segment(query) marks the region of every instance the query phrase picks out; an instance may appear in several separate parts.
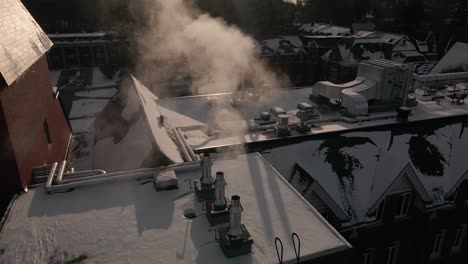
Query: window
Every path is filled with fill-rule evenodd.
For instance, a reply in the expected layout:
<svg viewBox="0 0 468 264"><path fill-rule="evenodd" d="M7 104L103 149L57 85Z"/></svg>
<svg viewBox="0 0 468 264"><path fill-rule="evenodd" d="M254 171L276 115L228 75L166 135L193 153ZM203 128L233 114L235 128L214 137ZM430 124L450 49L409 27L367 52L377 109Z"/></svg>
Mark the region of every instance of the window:
<svg viewBox="0 0 468 264"><path fill-rule="evenodd" d="M329 210L327 209L323 209L325 210L320 210L319 212L325 220L329 221L329 215L330 217L329 212Z"/></svg>
<svg viewBox="0 0 468 264"><path fill-rule="evenodd" d="M466 233L466 229L467 225L466 224L462 224L464 225L461 225L457 228L455 236L454 241L452 248L452 250L456 251L461 249L464 239Z"/></svg>
<svg viewBox="0 0 468 264"><path fill-rule="evenodd" d="M376 213L377 220L382 220L384 212L385 204L385 200L383 200L379 205L379 206L377 210L377 215Z"/></svg>
<svg viewBox="0 0 468 264"><path fill-rule="evenodd" d="M411 202L411 198L412 196L411 192L407 192L400 195L398 199L398 211L396 215L398 217L403 217L407 215L408 213Z"/></svg>
<svg viewBox="0 0 468 264"><path fill-rule="evenodd" d="M395 264L398 257L399 243L400 242L394 242L387 247L386 252L386 260L385 264Z"/></svg>
<svg viewBox="0 0 468 264"><path fill-rule="evenodd" d="M364 264L372 264L374 263L375 253L375 249L371 248L372 249L367 249L362 255L362 259L361 263Z"/></svg>
<svg viewBox="0 0 468 264"><path fill-rule="evenodd" d="M442 248L443 243L445 238L446 230L443 229L435 235L433 242L433 244L431 254L433 256L440 256L440 255Z"/></svg>
<svg viewBox="0 0 468 264"><path fill-rule="evenodd" d="M52 143L52 141L49 128L47 119L45 119L43 123L43 127L45 132L48 145L51 145Z"/></svg>

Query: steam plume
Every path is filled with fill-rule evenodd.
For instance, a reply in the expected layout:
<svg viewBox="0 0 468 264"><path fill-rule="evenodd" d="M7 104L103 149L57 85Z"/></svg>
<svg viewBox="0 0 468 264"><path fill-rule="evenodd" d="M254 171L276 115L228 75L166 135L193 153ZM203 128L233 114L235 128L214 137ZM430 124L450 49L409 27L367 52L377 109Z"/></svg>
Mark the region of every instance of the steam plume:
<svg viewBox="0 0 468 264"><path fill-rule="evenodd" d="M279 82L274 74L258 59L256 50L258 46L254 40L241 32L238 28L228 25L220 18L214 18L196 9L189 1L179 0L147 0L145 8L145 17L147 24L138 38L139 59L137 65L137 72L144 73L148 82L165 79L178 70L183 69L193 77L192 87L196 87L198 93L235 92L246 80L254 86L259 86L265 82L275 87L285 84Z"/></svg>

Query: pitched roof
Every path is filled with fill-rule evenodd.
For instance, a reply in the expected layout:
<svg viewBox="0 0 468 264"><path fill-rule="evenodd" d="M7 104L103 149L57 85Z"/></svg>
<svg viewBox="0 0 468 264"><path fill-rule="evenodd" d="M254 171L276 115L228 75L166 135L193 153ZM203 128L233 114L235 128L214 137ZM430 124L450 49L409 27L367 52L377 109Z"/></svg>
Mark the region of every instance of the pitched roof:
<svg viewBox="0 0 468 264"><path fill-rule="evenodd" d="M158 98L149 91L146 87L132 76L121 88L118 95L111 101L101 113L96 116L96 120L94 125L96 133L94 152L95 159L94 162L95 167L104 169L108 171L114 171L156 166L164 165L183 162L177 146L171 138L172 134L172 130L166 121L162 126L159 124L161 113L155 102Z"/></svg>
<svg viewBox="0 0 468 264"><path fill-rule="evenodd" d="M466 164L466 146L468 142L468 133L463 129L467 126L466 119L462 121L441 122L428 121L417 126L403 127L396 126L390 130L347 133L321 140L313 140L270 150L265 156L283 175L290 175L296 163L312 178L312 182L317 182L343 211L347 213L350 219L356 222L372 221L368 214L377 201L386 195L386 191L398 177L407 173L412 175L412 184L421 197L430 199L429 207L450 203L447 199L447 195L465 174L468 168Z"/></svg>
<svg viewBox="0 0 468 264"><path fill-rule="evenodd" d="M51 48L52 43L23 5L20 0L0 0L0 74L8 85L12 84L20 76L33 64Z"/></svg>
<svg viewBox="0 0 468 264"><path fill-rule="evenodd" d="M445 55L436 65L431 71L430 74L446 73L459 72L464 72L468 71L468 44L459 42L457 42Z"/></svg>
<svg viewBox="0 0 468 264"><path fill-rule="evenodd" d="M275 38L266 39L261 42L263 48L262 51L262 55L272 55L277 53L280 54L296 54L300 52L304 52L302 40L297 36L279 36Z"/></svg>

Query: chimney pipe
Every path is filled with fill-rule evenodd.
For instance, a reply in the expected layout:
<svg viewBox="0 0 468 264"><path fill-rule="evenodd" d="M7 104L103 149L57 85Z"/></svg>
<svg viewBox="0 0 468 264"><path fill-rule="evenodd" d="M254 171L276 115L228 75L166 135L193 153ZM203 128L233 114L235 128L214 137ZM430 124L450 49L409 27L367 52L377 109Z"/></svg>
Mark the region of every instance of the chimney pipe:
<svg viewBox="0 0 468 264"><path fill-rule="evenodd" d="M238 240L242 239L242 236L243 232L241 228L241 214L243 210L241 205L240 202L240 197L237 195L233 195L231 198L231 204L229 209L230 217L230 228L228 234L230 238L230 240Z"/></svg>
<svg viewBox="0 0 468 264"><path fill-rule="evenodd" d="M211 175L211 169L213 164L210 158L209 154L205 153L203 156L201 164L202 168L202 176L200 179L201 184L206 187L207 186L211 187L213 183L213 179Z"/></svg>
<svg viewBox="0 0 468 264"><path fill-rule="evenodd" d="M222 172L217 172L216 175L216 179L214 183L215 187L215 193L214 210L216 211L220 211L225 209L226 207L225 192L225 186L227 185L224 177L224 173Z"/></svg>

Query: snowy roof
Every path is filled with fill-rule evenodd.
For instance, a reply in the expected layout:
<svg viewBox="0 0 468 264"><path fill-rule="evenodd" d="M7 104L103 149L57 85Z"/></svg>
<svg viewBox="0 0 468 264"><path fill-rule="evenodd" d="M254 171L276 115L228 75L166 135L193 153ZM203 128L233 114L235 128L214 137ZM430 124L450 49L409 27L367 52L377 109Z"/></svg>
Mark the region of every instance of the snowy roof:
<svg viewBox="0 0 468 264"><path fill-rule="evenodd" d="M192 191L186 181L199 179L202 171L196 170L180 172L176 170L179 189L170 191L156 192L152 182L147 180L136 180L104 184L78 188L71 192L49 195L41 187L33 189L19 197L14 204L0 237L0 247L2 251L0 262L11 263L53 263L57 260L64 263L79 259L94 263L128 262L139 263L278 263L275 245L275 237L281 238L284 248L284 261L295 261L294 247L290 236L294 232L300 236L300 253L302 261L347 250L350 246L321 216L318 212L303 199L260 155L254 153L233 157L214 159L212 171L223 171L227 182L226 196L239 195L243 207L242 222L247 228L253 239L252 253L228 259L224 256L214 234L215 228L210 226L200 203L196 202ZM185 208L194 208L197 216L191 220L183 217Z"/></svg>
<svg viewBox="0 0 468 264"><path fill-rule="evenodd" d="M263 48L261 53L264 55L272 55L276 53L281 54L289 55L296 54L300 52L304 52L303 48L303 44L301 40L298 36L277 36L279 37L263 40L261 43Z"/></svg>
<svg viewBox="0 0 468 264"><path fill-rule="evenodd" d="M329 24L315 23L309 23L307 24L303 24L299 29L300 32L304 34L315 35L336 36L350 36L351 34L351 29L347 27L343 27Z"/></svg>
<svg viewBox="0 0 468 264"><path fill-rule="evenodd" d="M95 167L110 171L114 171L138 168L144 165L164 165L168 163L178 163L183 161L179 153L177 146L171 138L172 134L172 129L167 122L162 126L159 124L160 112L155 102L158 98L137 80L133 76L121 88L118 94L97 117L94 126L96 132L95 155Z"/></svg>
<svg viewBox="0 0 468 264"><path fill-rule="evenodd" d="M316 107L320 115L320 121L316 121L317 128L305 133L300 133L295 130L291 130L291 137L308 136L332 132L349 130L388 124L397 123L395 111L372 113L369 117L351 118L343 118L338 111L323 105L317 104L309 99L312 87L300 88L302 89L273 90L269 93L260 94L256 102L248 92L245 96L246 102L239 106L232 106L233 94L229 93L161 99L155 101L159 110L171 123L173 127L179 128L188 144L196 151L207 149L237 145L243 145L255 142L268 142L279 138L271 131L277 118L273 113L270 120L273 124L262 126L262 121L260 117L260 112L270 112L273 107L281 107L289 117L290 124L299 124L299 119L296 115L298 111L297 104L304 102ZM438 102L429 100L421 101L412 110L410 121L415 121L468 114L468 104L462 105L452 104L450 98L444 98Z"/></svg>
<svg viewBox="0 0 468 264"><path fill-rule="evenodd" d="M336 49L338 49L341 55L342 61L348 63L356 63L362 60L385 59L400 62L410 62L425 61L426 59L424 55L418 51L416 45L411 40L404 36L396 35L380 32L375 32L367 37L352 39L343 42L338 45ZM327 60L331 52L322 55L323 60Z"/></svg>
<svg viewBox="0 0 468 264"><path fill-rule="evenodd" d="M405 168L405 173L416 175L413 190L421 186L419 195L425 198L426 193L430 195L428 206L444 205L450 202L445 196L468 170L468 166L464 160L466 156L466 146L468 142L467 121L465 117L462 121L427 121L411 127L396 127L365 132L354 132L331 136L321 140L313 140L273 149L264 155L277 170L284 175L290 175L296 163L309 174L294 177L311 177L313 182L317 182L348 217L355 223L375 220L369 217L370 210L378 200L382 198L393 183ZM307 186L294 186L306 193Z"/></svg>
<svg viewBox="0 0 468 264"><path fill-rule="evenodd" d="M57 38L76 38L97 37L102 37L106 36L107 33L103 32L91 32L89 33L61 33L51 34L47 34L48 37L52 39Z"/></svg>
<svg viewBox="0 0 468 264"><path fill-rule="evenodd" d="M9 86L52 47L52 43L34 19L23 5L20 0L0 0L0 74Z"/></svg>
<svg viewBox="0 0 468 264"><path fill-rule="evenodd" d="M457 42L445 55L436 65L431 71L430 74L444 73L461 72L468 72L468 44L459 42Z"/></svg>

